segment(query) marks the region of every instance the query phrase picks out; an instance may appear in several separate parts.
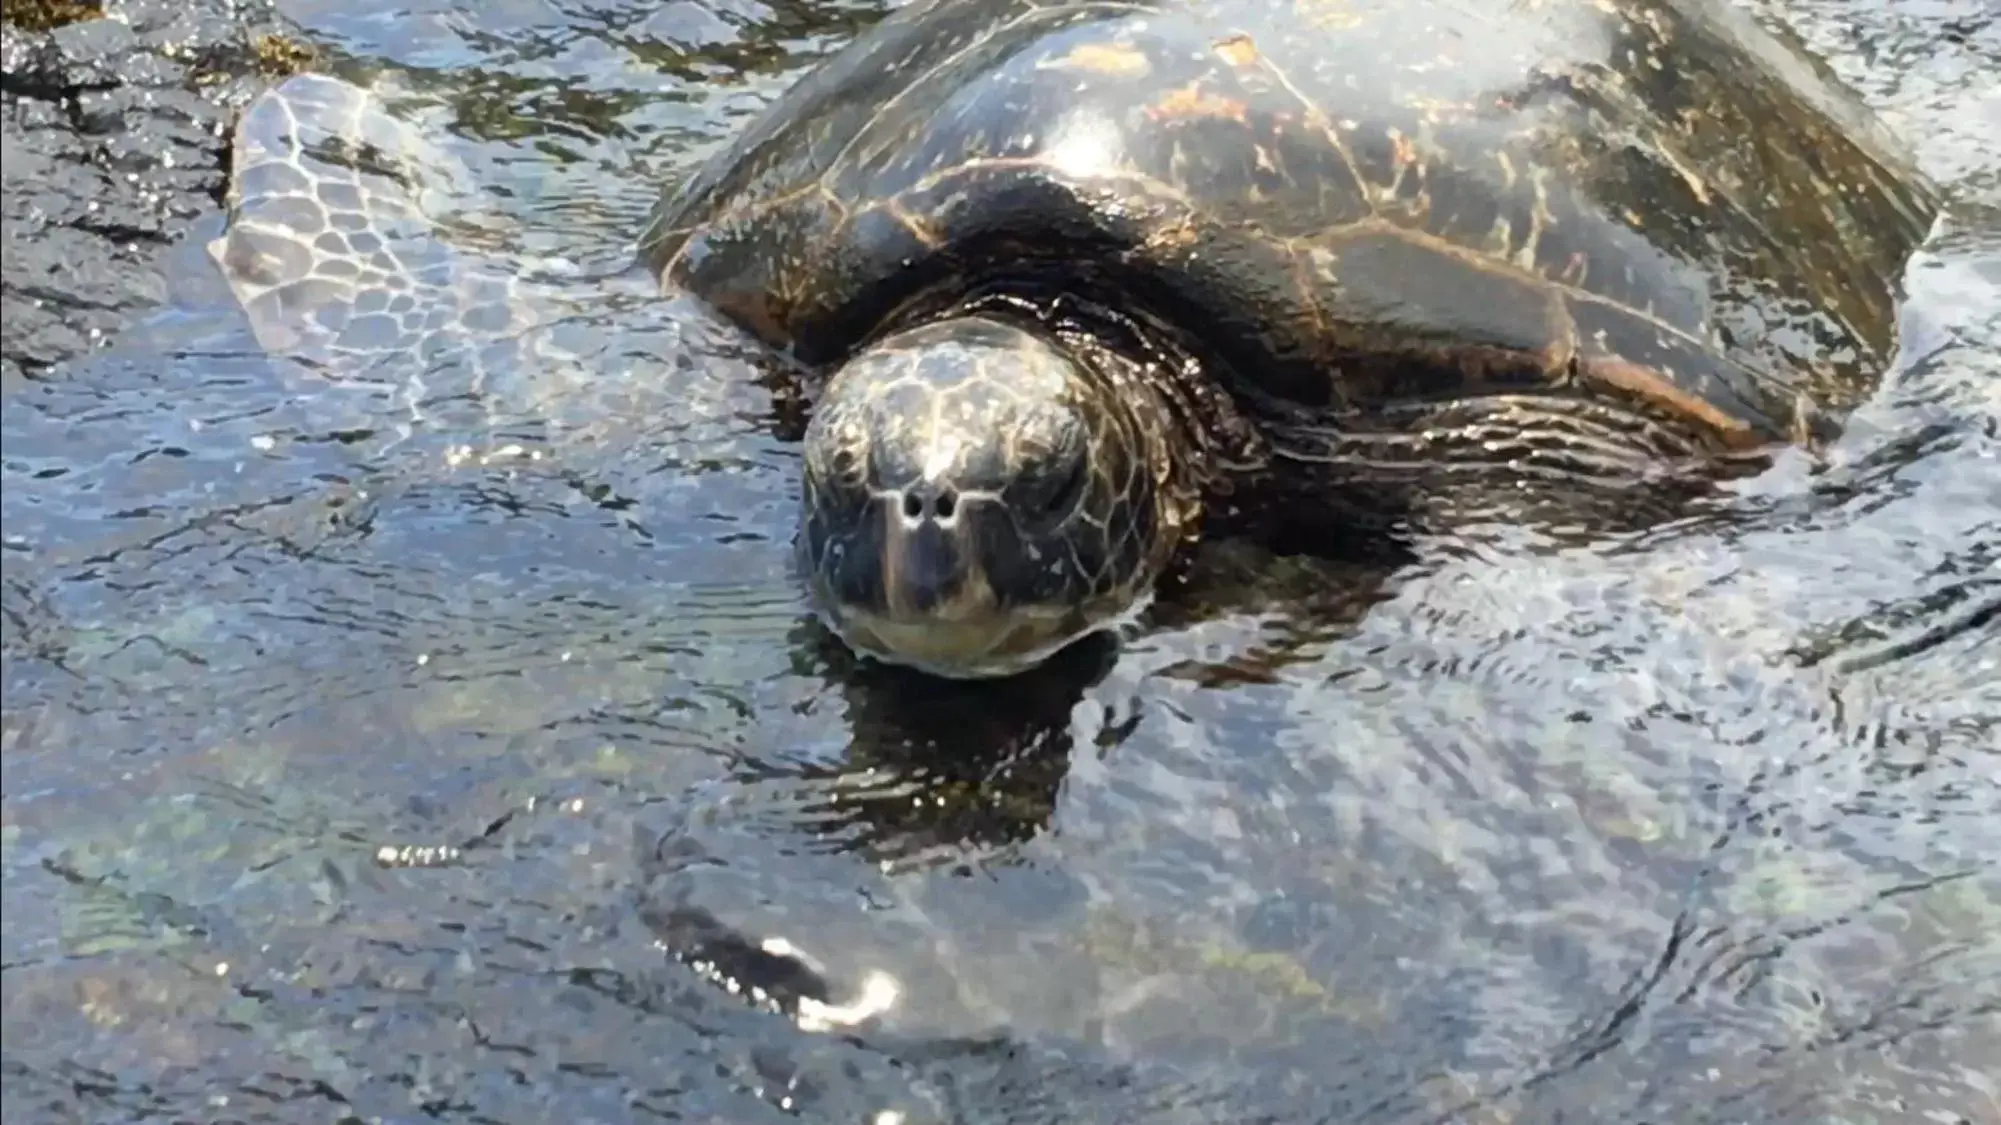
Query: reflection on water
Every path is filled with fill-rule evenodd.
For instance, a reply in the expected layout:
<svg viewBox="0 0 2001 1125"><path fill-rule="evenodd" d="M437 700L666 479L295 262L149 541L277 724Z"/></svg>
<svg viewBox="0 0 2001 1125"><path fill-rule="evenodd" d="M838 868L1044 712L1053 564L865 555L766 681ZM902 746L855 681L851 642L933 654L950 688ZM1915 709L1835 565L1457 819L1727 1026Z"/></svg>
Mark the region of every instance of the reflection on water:
<svg viewBox="0 0 2001 1125"><path fill-rule="evenodd" d="M1911 272L1904 361L1825 461L1787 459L1714 510L1622 543L1533 555L1497 547L1388 574L1213 551L1197 590L1117 651L1088 647L1014 685L946 685L857 665L806 615L788 568L796 452L759 365L696 311L616 287L554 328L580 363L458 397L321 382L263 357L192 255L176 309L113 352L12 390L4 412L4 852L5 1112L29 1120L855 1121L889 1108L914 1121L1984 1121L2001 1112L1987 1062L2001 1055L2001 353L2001 33L1978 0L1896 6L1800 0L1781 10L1883 109L1954 193L1954 213ZM615 266L662 178L678 175L869 13L864 5L713 2L287 7L357 71L381 66L409 119L446 137L482 186L465 226L495 259ZM896 980L895 1006L841 1034L803 1028L797 1016L856 999L877 972Z"/></svg>

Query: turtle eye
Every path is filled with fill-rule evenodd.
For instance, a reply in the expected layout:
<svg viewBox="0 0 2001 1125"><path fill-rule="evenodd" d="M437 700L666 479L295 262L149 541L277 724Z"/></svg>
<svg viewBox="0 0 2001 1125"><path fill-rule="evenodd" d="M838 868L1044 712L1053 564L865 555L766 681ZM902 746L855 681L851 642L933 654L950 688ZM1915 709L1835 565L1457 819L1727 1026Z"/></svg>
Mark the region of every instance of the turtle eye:
<svg viewBox="0 0 2001 1125"><path fill-rule="evenodd" d="M1033 514L1041 519L1064 515L1073 505L1086 486L1089 474L1087 459L1079 454L1066 457L1066 467L1061 476L1053 478L1053 482L1034 490L1035 499L1031 502ZM1052 478L1045 476L1044 482L1052 482Z"/></svg>
<svg viewBox="0 0 2001 1125"><path fill-rule="evenodd" d="M844 450L835 454L827 464L817 466L809 459L804 467L803 480L807 496L813 497L830 512L850 512L866 505L868 493L857 471L858 459L850 452Z"/></svg>
<svg viewBox="0 0 2001 1125"><path fill-rule="evenodd" d="M828 475L831 482L841 485L852 486L859 482L859 475L857 469L859 460L853 450L843 448L834 453L828 467Z"/></svg>

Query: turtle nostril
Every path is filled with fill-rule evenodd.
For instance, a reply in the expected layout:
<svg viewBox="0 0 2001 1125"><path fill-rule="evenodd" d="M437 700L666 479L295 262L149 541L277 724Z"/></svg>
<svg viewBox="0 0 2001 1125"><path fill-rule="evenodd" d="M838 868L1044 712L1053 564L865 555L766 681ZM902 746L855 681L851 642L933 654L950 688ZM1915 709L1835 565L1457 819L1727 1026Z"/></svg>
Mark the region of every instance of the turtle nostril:
<svg viewBox="0 0 2001 1125"><path fill-rule="evenodd" d="M957 492L948 487L934 489L920 484L902 492L899 506L902 514L907 520L915 521L927 516L939 520L950 520L957 508Z"/></svg>

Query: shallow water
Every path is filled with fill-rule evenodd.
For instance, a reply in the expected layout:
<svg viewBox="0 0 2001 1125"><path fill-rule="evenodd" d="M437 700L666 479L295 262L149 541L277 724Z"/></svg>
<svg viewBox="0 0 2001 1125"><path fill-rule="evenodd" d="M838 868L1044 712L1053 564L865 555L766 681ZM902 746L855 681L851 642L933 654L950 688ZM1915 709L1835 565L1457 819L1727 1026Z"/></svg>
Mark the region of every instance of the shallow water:
<svg viewBox="0 0 2001 1125"><path fill-rule="evenodd" d="M5 1113L37 1121L857 1121L893 1109L910 1121L1979 1122L2001 1107L2001 469L2001 26L1983 0L1767 3L1860 89L1952 193L1952 213L1910 271L1903 360L1821 466L1790 457L1703 516L1601 549L1447 555L1389 578L1217 554L1219 605L1164 613L1120 653L1084 650L1005 692L859 669L810 622L787 569L796 456L756 358L695 310L612 285L558 329L590 359L467 388L454 371L334 384L260 354L191 231L170 310L106 352L10 390L4 413ZM868 4L599 2L286 6L350 77L375 79L486 188L454 215L459 237L497 259L587 269L619 265L654 196L874 11ZM838 1034L814 1022L884 972L899 986L889 1008ZM818 968L754 943L789 940Z"/></svg>

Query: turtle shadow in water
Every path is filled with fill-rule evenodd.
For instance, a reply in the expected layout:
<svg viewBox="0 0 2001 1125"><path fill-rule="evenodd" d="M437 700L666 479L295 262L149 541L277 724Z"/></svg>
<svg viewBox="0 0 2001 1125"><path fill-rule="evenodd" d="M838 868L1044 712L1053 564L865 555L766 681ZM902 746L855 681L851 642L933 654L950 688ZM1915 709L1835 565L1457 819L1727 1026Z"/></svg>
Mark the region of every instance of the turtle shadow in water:
<svg viewBox="0 0 2001 1125"><path fill-rule="evenodd" d="M857 991L853 965L824 965L791 939L819 944L823 922L801 926L793 918L798 899L882 874L965 862L997 862L1048 827L1074 746L1073 710L1114 664L1118 645L1108 636L1089 637L1029 671L1004 680L953 681L856 657L815 620L798 640L821 661L820 673L847 705L848 747L838 758L789 768L773 793L745 798L734 786L692 793L663 820L635 824L636 916L671 958L758 1008L795 1017Z"/></svg>
<svg viewBox="0 0 2001 1125"><path fill-rule="evenodd" d="M1304 664L1378 600L1388 573L1306 556L1276 556L1237 540L1198 547L1175 589L1160 598L1127 645L1104 633L1083 639L1030 670L1002 680L954 681L857 657L816 622L795 638L846 707L847 747L837 758L787 768L770 788L730 783L691 794L664 815L634 825L636 917L671 958L754 1007L802 1019L817 1011L860 1011L869 993L866 954L880 949L867 927L895 926L900 876L1015 867L1027 876L999 892L1010 910L1034 912L1066 902L1066 877L1033 858L1026 846L1051 827L1075 754L1112 754L1146 721L1147 705L1114 688L1114 679L1170 677L1217 691L1276 681L1287 664ZM916 1043L920 1056L1015 1048L1002 1041Z"/></svg>
<svg viewBox="0 0 2001 1125"><path fill-rule="evenodd" d="M1038 666L1006 679L967 681L945 679L855 656L816 623L813 639L826 658L825 674L846 702L850 738L846 753L813 778L823 792L810 811L825 840L880 861L921 864L1006 849L1030 840L1047 826L1075 746L1074 710L1115 665L1119 648L1116 639L1100 633L1073 644ZM1106 731L1112 743L1124 734Z"/></svg>
<svg viewBox="0 0 2001 1125"><path fill-rule="evenodd" d="M1080 737L1090 740L1085 752L1110 753L1145 721L1143 706L1089 698L1129 652L1142 675L1175 678L1213 689L1278 682L1288 667L1308 662L1329 642L1348 632L1369 608L1387 596L1396 566L1386 557L1366 561L1274 552L1239 539L1200 545L1125 639L1102 632L1083 638L1032 669L999 680L950 680L856 656L815 621L805 639L822 661L822 673L846 702L849 745L843 757L805 775L820 792L808 811L826 844L904 866L946 862L1008 863L1008 851L1047 829ZM1079 721L1079 705L1101 707L1102 714Z"/></svg>

